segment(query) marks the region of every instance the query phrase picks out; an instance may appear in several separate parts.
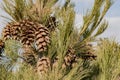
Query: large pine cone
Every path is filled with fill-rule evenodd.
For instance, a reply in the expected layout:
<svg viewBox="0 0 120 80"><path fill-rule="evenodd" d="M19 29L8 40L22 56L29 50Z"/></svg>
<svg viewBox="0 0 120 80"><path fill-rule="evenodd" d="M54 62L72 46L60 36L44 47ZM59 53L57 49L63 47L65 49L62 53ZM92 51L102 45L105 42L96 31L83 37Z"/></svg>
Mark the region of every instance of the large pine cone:
<svg viewBox="0 0 120 80"><path fill-rule="evenodd" d="M37 48L37 49L39 52L46 51L47 47L45 46L49 45L47 44L51 42L50 41L49 32L47 28L41 25L39 25L37 30L35 34L36 36L36 40L35 41Z"/></svg>
<svg viewBox="0 0 120 80"><path fill-rule="evenodd" d="M20 22L21 27L20 25L21 30L20 41L24 44L22 45L26 45L30 46L34 43L35 37L36 28L38 25L36 23L29 20L24 20Z"/></svg>

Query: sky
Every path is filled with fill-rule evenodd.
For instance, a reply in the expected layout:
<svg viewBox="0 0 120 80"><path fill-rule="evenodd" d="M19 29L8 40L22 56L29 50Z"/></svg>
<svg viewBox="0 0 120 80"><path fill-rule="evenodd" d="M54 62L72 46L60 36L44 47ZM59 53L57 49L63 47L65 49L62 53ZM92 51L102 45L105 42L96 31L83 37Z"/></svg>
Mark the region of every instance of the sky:
<svg viewBox="0 0 120 80"><path fill-rule="evenodd" d="M99 36L102 37L106 37L113 38L113 37L118 41L120 42L120 35L119 37L120 31L120 23L119 25L120 21L120 0L114 0L114 3L109 10L106 15L105 18L109 23L109 26L105 32L101 35ZM85 13L86 15L87 10L91 9L92 5L93 7L94 0L72 0L73 3L75 3L76 19L75 22L77 27L77 25L82 25L83 23L83 22L82 18ZM2 30L6 23L5 24L3 18L0 17L0 34ZM5 14L0 8L0 16L2 15L6 15ZM65 0L62 0L59 2L64 3L63 1ZM0 0L1 3L2 0Z"/></svg>
<svg viewBox="0 0 120 80"><path fill-rule="evenodd" d="M120 42L120 35L119 37L120 31L120 0L114 0L114 3L109 10L106 15L105 18L108 22L109 24L109 26L105 32L101 35L99 36L102 37L115 38L116 41ZM76 17L76 24L78 25L82 25L83 21L82 18L85 13L90 9L91 9L92 5L93 7L94 0L71 0L76 4L75 8L76 14L77 12Z"/></svg>

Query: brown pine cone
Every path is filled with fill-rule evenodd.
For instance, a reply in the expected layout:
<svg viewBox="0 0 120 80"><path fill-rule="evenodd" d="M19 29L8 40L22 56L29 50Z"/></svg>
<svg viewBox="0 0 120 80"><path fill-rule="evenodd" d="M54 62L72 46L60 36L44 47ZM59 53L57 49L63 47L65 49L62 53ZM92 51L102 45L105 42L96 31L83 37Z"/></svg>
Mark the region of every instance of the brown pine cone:
<svg viewBox="0 0 120 80"><path fill-rule="evenodd" d="M37 63L37 71L39 74L43 74L47 72L49 70L50 66L51 62L50 64L50 59L46 57L42 57L41 59L40 57Z"/></svg>

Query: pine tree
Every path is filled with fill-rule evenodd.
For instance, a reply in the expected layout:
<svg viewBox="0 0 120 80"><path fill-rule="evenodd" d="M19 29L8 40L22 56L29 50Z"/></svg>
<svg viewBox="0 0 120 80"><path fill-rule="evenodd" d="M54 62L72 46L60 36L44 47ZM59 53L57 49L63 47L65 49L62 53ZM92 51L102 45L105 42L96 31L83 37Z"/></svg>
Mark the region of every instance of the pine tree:
<svg viewBox="0 0 120 80"><path fill-rule="evenodd" d="M43 76L43 80L48 80L48 78L51 80L58 80L56 79L63 80L71 80L76 79L74 80L79 80L80 78L79 74L84 75L84 73L81 73L81 68L86 60L89 61L91 57L93 61L96 57L95 52L93 46L90 45L90 43L95 41L96 37L103 33L106 29L108 25L107 21L102 22L106 13L112 4L112 0L95 0L94 5L91 11L83 17L84 22L82 27L80 30L76 30L74 25L75 15L74 7L71 3L71 0L66 0L65 4L60 8L61 7L57 7L54 9L52 8L53 6L58 0L35 0L35 2L32 0L10 0L12 1L7 0L3 0L4 4L3 9L11 18L10 17L11 22L5 27L2 33L3 33L3 39L6 43L7 39L10 39L22 42L22 44L24 52L23 53L23 59L29 64L36 66L38 74L39 73L46 73L47 76ZM54 74L57 73L58 74L57 78L53 78L56 76L53 76L49 77L48 75L52 74L50 73ZM54 16L50 16L54 11ZM58 18L58 23L57 21Z"/></svg>

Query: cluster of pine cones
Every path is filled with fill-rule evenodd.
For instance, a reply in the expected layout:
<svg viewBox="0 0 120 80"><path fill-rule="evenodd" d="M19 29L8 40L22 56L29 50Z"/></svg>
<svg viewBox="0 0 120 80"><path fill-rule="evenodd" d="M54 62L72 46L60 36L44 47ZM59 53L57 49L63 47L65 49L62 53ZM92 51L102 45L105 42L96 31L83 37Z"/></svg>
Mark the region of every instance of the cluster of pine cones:
<svg viewBox="0 0 120 80"><path fill-rule="evenodd" d="M47 22L47 25L44 26L44 25L38 23L27 19L25 20L19 21L21 22L16 22L8 24L4 29L2 33L3 39L5 41L9 39L13 39L19 41L23 44L23 49L24 51L22 56L25 62L31 65L35 65L37 70L36 71L41 74L42 73L46 73L51 65L54 66L55 66L55 63L56 65L58 59L56 58L57 59L53 62L51 62L51 60L42 53L47 50L49 43L50 45L50 31L53 31L57 25L56 24L56 18L54 17L50 17ZM78 58L75 53L74 49L70 47L67 52L64 58L64 62L62 66L64 68L68 66L72 68L77 62L77 58ZM4 48L4 43L1 39L0 42L0 57L2 52L2 51Z"/></svg>

